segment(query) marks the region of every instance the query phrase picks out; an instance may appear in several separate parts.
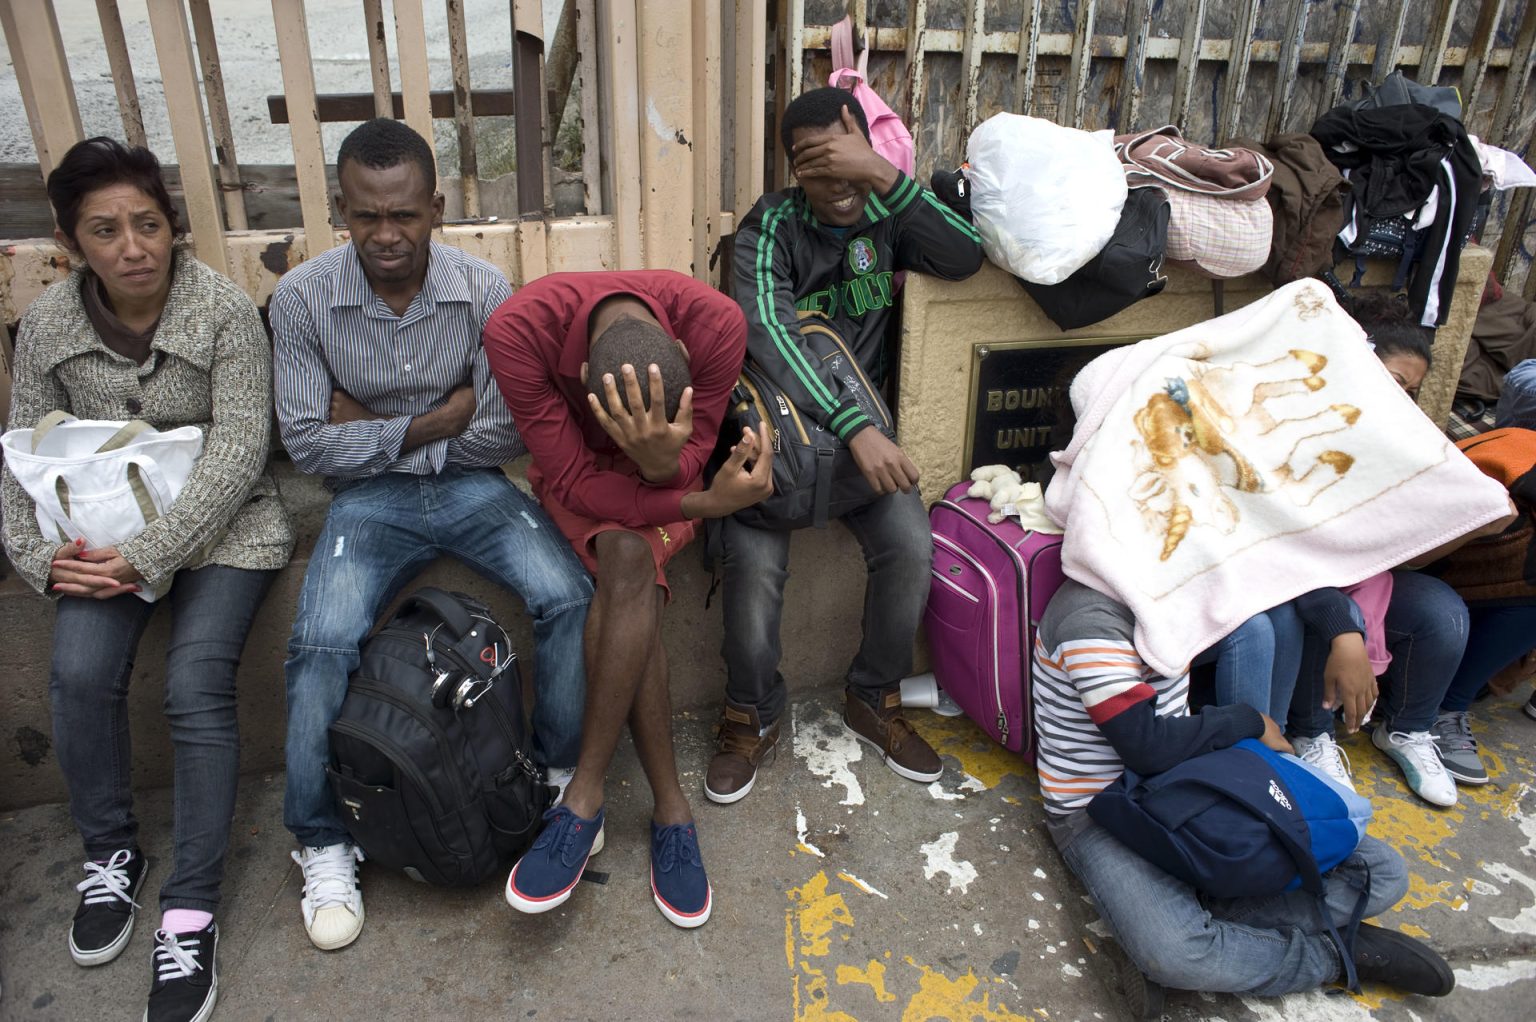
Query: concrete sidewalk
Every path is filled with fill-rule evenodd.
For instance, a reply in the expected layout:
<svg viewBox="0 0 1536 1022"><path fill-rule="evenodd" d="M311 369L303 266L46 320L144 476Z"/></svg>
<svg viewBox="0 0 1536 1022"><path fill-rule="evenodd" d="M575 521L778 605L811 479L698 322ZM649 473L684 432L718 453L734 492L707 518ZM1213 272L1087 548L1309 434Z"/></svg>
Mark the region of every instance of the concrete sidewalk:
<svg viewBox="0 0 1536 1022"><path fill-rule="evenodd" d="M609 790L607 848L592 864L608 882L583 884L565 907L542 917L518 916L505 905L497 883L469 892L436 890L364 865L367 924L358 944L335 954L314 951L299 925L299 878L280 819L282 776L245 778L225 881L218 1020L536 1019L541 1020L763 1019L801 1022L1111 1020L1129 1018L1115 945L1046 836L1033 772L966 722L915 712L918 727L947 758L944 780L926 788L897 778L842 732L839 693L819 692L797 699L777 756L746 801L720 808L697 794L710 747L708 718L680 714L677 744L717 900L712 920L699 931L678 931L656 912L647 887L648 792L626 744ZM1411 893L1382 923L1429 939L1457 968L1458 990L1436 1002L1368 988L1363 996L1312 994L1268 1001L1178 993L1169 998L1172 1019L1437 1020L1530 1019L1536 992L1536 725L1508 700L1477 707L1477 726L1495 779L1449 811L1433 810L1406 792L1392 763L1360 738L1346 743L1360 789L1377 807L1372 832L1404 850L1413 878ZM139 798L144 847L153 861L145 912L127 953L109 966L83 971L70 961L64 943L81 868L78 843L64 806L43 806L0 816L0 964L4 985L0 1018L39 1020L138 1019L146 995L155 891L168 871L170 793L159 789Z"/></svg>

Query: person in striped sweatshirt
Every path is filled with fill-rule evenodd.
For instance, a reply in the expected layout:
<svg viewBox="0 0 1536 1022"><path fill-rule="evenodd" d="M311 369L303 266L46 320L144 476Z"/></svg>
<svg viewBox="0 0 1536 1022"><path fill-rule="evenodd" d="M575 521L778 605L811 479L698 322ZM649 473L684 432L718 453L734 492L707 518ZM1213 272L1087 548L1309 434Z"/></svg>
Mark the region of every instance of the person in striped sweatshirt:
<svg viewBox="0 0 1536 1022"><path fill-rule="evenodd" d="M1162 678L1144 664L1133 643L1135 620L1125 605L1069 579L1052 599L1039 626L1034 654L1033 688L1038 742L1038 773L1047 811L1047 826L1067 865L1082 882L1128 957L1144 979L1164 988L1270 996L1311 989L1342 980L1342 950L1328 934L1312 896L1298 891L1272 897L1214 899L1166 873L1109 834L1084 811L1090 800L1128 768L1143 775L1160 773L1192 757L1254 737L1275 750L1292 751L1274 720L1249 705L1209 706L1190 714L1187 673ZM1361 924L1352 956L1361 981L1384 983L1405 991L1440 996L1454 987L1454 977L1444 960L1423 942L1392 930ZM1327 875L1327 903L1339 927L1348 924L1366 870L1371 884L1365 917L1376 916L1398 902L1407 891L1407 870L1400 854L1380 841L1366 835L1353 856Z"/></svg>

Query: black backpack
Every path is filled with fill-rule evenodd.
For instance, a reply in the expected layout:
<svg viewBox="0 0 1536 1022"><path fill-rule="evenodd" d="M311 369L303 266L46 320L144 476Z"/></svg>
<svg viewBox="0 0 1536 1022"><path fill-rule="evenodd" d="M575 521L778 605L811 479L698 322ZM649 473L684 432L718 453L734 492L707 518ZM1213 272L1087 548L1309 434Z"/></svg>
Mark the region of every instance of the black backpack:
<svg viewBox="0 0 1536 1022"><path fill-rule="evenodd" d="M716 458L718 464L744 427L756 431L759 422L767 422L774 455L773 467L774 495L733 515L745 525L771 530L791 530L811 525L825 529L828 521L873 503L880 496L870 487L845 443L798 409L752 358L747 359L732 397ZM853 398L878 430L894 440L894 421L880 392L872 384L838 332L819 313L801 313L800 329L814 357L832 370L843 394Z"/></svg>
<svg viewBox="0 0 1536 1022"><path fill-rule="evenodd" d="M1131 188L1112 237L1098 254L1063 281L1053 285L1042 285L1020 279L1020 283L1046 314L1062 330L1078 329L1108 318L1142 299L1160 293L1168 282L1162 271L1171 208L1164 192L1158 187Z"/></svg>
<svg viewBox="0 0 1536 1022"><path fill-rule="evenodd" d="M484 605L468 596L429 587L417 590L365 644L338 717L329 729L333 765L328 769L332 788L352 837L370 860L404 871L415 880L445 886L475 886L509 865L534 838L551 795L533 761L523 711L521 682L508 636Z"/></svg>

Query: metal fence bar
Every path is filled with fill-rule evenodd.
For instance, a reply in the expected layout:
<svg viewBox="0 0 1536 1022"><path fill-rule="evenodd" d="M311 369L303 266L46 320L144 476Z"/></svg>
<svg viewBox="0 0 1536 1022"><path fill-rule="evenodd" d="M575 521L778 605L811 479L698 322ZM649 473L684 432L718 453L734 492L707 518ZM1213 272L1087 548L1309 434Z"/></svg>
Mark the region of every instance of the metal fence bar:
<svg viewBox="0 0 1536 1022"><path fill-rule="evenodd" d="M962 129L967 135L977 122L978 99L982 58L982 43L985 30L986 0L970 0L965 9L962 91Z"/></svg>
<svg viewBox="0 0 1536 1022"><path fill-rule="evenodd" d="M733 208L738 226L763 190L763 178L766 89L765 66L767 0L735 0L735 57L736 77L735 112Z"/></svg>
<svg viewBox="0 0 1536 1022"><path fill-rule="evenodd" d="M1468 58L1463 68L1460 89L1463 100L1463 120L1470 126L1485 78L1494 42L1505 6L1505 0L1483 0L1468 51Z"/></svg>
<svg viewBox="0 0 1536 1022"><path fill-rule="evenodd" d="M1286 33L1282 40L1280 58L1276 66L1276 79L1264 138L1268 138L1284 129L1284 124L1288 120L1297 85L1300 51L1305 38L1310 0L1290 0L1291 5L1287 15Z"/></svg>
<svg viewBox="0 0 1536 1022"><path fill-rule="evenodd" d="M603 212L601 123L599 113L599 97L598 50L595 0L574 0L577 8L578 72L580 79L580 113L583 144L582 165L585 210L587 214L599 214ZM759 81L759 96L763 95Z"/></svg>
<svg viewBox="0 0 1536 1022"><path fill-rule="evenodd" d="M642 183L640 153L639 81L636 33L638 29L636 9L638 0L607 0L598 6L600 53L599 67L603 72L601 114L606 149L604 164L615 223L615 269L638 269L645 265L641 236Z"/></svg>
<svg viewBox="0 0 1536 1022"><path fill-rule="evenodd" d="M1495 109L1492 122L1491 141L1502 146L1508 146L1521 106L1536 54L1536 0L1527 0L1526 5L1512 51L1509 66Z"/></svg>
<svg viewBox="0 0 1536 1022"><path fill-rule="evenodd" d="M1444 49L1448 42L1455 20L1457 0L1438 0L1425 36L1417 76L1420 82L1427 85L1437 84L1443 62Z"/></svg>
<svg viewBox="0 0 1536 1022"><path fill-rule="evenodd" d="M190 0L191 16L215 146L215 154L227 225L230 230L245 230L247 226L246 209L238 161L209 0Z"/></svg>
<svg viewBox="0 0 1536 1022"><path fill-rule="evenodd" d="M460 180L464 217L477 218L480 214L478 166L471 96L472 90L463 0L446 0L446 18L453 89L453 107L459 153Z"/></svg>
<svg viewBox="0 0 1536 1022"><path fill-rule="evenodd" d="M1091 46L1096 8L1096 0L1079 0L1074 29L1069 74L1064 95L1061 100L1059 123L1079 128L1084 126L1083 115L1092 58Z"/></svg>
<svg viewBox="0 0 1536 1022"><path fill-rule="evenodd" d="M41 174L45 179L66 151L84 136L67 59L52 2L19 4L11 0L0 0L0 20L23 99L25 111L32 132Z"/></svg>
<svg viewBox="0 0 1536 1022"><path fill-rule="evenodd" d="M1128 0L1126 20L1127 40L1127 52L1122 71L1120 100L1116 125L1118 132L1130 132L1136 130L1138 113L1144 85L1147 42L1149 38L1152 9L1151 0Z"/></svg>
<svg viewBox="0 0 1536 1022"><path fill-rule="evenodd" d="M180 0L148 0L148 11L187 209L198 258L219 272L228 273L220 198L213 172L213 155L209 143L206 120L185 9Z"/></svg>
<svg viewBox="0 0 1536 1022"><path fill-rule="evenodd" d="M1379 36L1371 76L1372 81L1379 82L1398 66L1399 61L1404 59L1400 49L1409 7L1409 0L1398 0L1395 10L1385 30Z"/></svg>
<svg viewBox="0 0 1536 1022"><path fill-rule="evenodd" d="M694 129L692 78L676 73L679 59L697 59L689 0L646 0L638 6L638 49L639 95L643 97L645 114L640 123L639 168L644 184L641 194L644 261L648 268L666 268L689 273L693 252L694 217L703 211L694 210L695 168L689 148L702 140L689 140L686 133Z"/></svg>
<svg viewBox="0 0 1536 1022"><path fill-rule="evenodd" d="M1244 5L1235 23L1227 69L1226 85L1217 132L1218 139L1230 138L1238 134L1251 59L1251 45L1255 35L1260 0L1244 0Z"/></svg>
<svg viewBox="0 0 1536 1022"><path fill-rule="evenodd" d="M907 25L906 58L908 93L908 123L915 126L921 123L926 108L927 94L926 63L925 59L927 28L927 0L909 0Z"/></svg>
<svg viewBox="0 0 1536 1022"><path fill-rule="evenodd" d="M435 152L433 125L430 106L429 70L422 0L393 0L400 84L406 123L420 134Z"/></svg>
<svg viewBox="0 0 1536 1022"><path fill-rule="evenodd" d="M1350 47L1357 27L1361 0L1346 0L1336 11L1335 27L1329 46L1324 73L1324 84L1317 111L1318 117L1338 104L1341 99L1348 72Z"/></svg>
<svg viewBox="0 0 1536 1022"><path fill-rule="evenodd" d="M382 7L382 0L363 0L364 15L366 24L370 71L374 100L375 117L393 118L393 95L388 54L387 29Z"/></svg>
<svg viewBox="0 0 1536 1022"><path fill-rule="evenodd" d="M136 84L118 6L116 0L96 0L96 6L103 35L103 42L107 55L127 144L131 146L146 147L146 138Z"/></svg>
<svg viewBox="0 0 1536 1022"><path fill-rule="evenodd" d="M1028 0L1028 4L1022 12L1021 28L1018 40L1014 112L1027 115L1032 113L1036 72L1037 55L1040 37L1042 0ZM1196 0L1201 4L1205 0Z"/></svg>
<svg viewBox="0 0 1536 1022"><path fill-rule="evenodd" d="M331 223L325 160L316 103L313 69L304 0L272 0L284 90L288 100L289 122L305 239L305 256L312 259L333 246L335 239Z"/></svg>
<svg viewBox="0 0 1536 1022"><path fill-rule="evenodd" d="M1186 7L1184 29L1179 46L1171 120L1183 131L1188 128L1190 107L1192 102L1200 57L1206 6L1206 0L1194 0Z"/></svg>
<svg viewBox="0 0 1536 1022"><path fill-rule="evenodd" d="M698 279L709 280L711 275L709 263L720 231L721 197L721 127L723 94L714 83L720 82L722 15L720 0L692 0L693 80L691 84L693 115L691 130L693 171L692 273Z"/></svg>
<svg viewBox="0 0 1536 1022"><path fill-rule="evenodd" d="M788 58L787 69L787 101L791 101L805 90L803 79L803 38L805 26L804 0L789 0L787 5L788 9L786 48Z"/></svg>
<svg viewBox="0 0 1536 1022"><path fill-rule="evenodd" d="M512 62L515 107L514 132L517 162L517 192L519 213L524 217L531 215L546 216L552 212L550 172L551 143L544 116L547 101L543 85L544 38L541 7L537 0L513 0L511 8L512 40Z"/></svg>

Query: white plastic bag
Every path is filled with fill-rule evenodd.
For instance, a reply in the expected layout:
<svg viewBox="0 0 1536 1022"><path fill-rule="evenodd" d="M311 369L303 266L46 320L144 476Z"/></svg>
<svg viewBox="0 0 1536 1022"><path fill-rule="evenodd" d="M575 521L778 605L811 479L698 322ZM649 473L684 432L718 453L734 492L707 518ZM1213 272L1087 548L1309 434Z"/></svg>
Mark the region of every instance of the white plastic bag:
<svg viewBox="0 0 1536 1022"><path fill-rule="evenodd" d="M198 426L186 426L160 433L142 421L81 420L56 410L44 418L35 429L14 429L0 436L6 464L35 503L37 523L44 537L65 542L82 538L90 549L113 546L133 537L168 510L187 481L201 453L204 437ZM137 596L152 603L159 594L146 587Z"/></svg>
<svg viewBox="0 0 1536 1022"><path fill-rule="evenodd" d="M967 143L973 219L989 259L1025 280L1046 285L1061 282L1099 253L1112 237L1127 195L1125 176L1109 130L1090 132L1063 127L1043 119L1001 112L976 127Z"/></svg>

